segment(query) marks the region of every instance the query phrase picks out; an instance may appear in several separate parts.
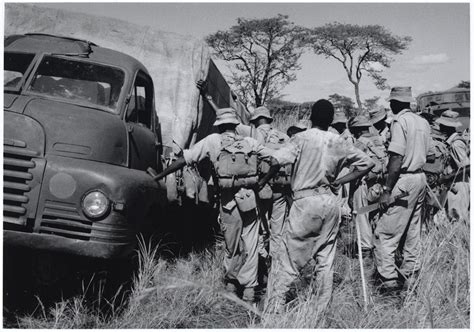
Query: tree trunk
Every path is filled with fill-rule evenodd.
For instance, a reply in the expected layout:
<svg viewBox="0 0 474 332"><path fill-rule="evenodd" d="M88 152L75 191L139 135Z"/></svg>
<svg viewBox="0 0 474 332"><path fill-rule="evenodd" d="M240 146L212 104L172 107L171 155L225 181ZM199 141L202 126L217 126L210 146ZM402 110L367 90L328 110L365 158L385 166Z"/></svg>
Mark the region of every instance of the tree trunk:
<svg viewBox="0 0 474 332"><path fill-rule="evenodd" d="M255 94L255 108L262 106L262 100L260 95L256 93Z"/></svg>
<svg viewBox="0 0 474 332"><path fill-rule="evenodd" d="M357 113L358 115L362 113L362 103L360 99L359 88L359 83L357 82L353 82L354 86L355 92L356 101L358 106L358 110Z"/></svg>

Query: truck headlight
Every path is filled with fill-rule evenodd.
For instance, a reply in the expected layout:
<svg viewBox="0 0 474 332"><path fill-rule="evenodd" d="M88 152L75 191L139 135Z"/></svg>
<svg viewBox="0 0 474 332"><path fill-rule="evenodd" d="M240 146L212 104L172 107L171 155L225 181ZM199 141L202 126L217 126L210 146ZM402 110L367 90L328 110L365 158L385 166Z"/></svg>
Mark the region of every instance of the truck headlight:
<svg viewBox="0 0 474 332"><path fill-rule="evenodd" d="M87 217L92 218L97 218L101 217L106 214L109 210L110 202L106 196L102 192L98 191L92 191L83 197L82 202L82 208Z"/></svg>

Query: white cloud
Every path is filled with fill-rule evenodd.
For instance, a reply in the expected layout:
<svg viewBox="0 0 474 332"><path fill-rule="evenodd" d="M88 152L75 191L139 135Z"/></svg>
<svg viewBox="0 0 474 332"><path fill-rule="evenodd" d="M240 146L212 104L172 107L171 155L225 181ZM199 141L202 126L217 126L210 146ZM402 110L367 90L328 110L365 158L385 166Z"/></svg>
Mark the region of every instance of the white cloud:
<svg viewBox="0 0 474 332"><path fill-rule="evenodd" d="M417 65L431 65L447 63L450 60L449 56L445 53L439 53L437 54L431 54L416 56L411 62L412 64Z"/></svg>

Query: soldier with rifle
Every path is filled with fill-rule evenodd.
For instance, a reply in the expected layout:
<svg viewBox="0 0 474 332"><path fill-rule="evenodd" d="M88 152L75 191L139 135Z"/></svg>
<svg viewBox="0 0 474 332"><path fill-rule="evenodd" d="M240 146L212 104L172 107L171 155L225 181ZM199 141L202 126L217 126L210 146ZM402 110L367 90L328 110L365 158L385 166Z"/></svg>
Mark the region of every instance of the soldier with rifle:
<svg viewBox="0 0 474 332"><path fill-rule="evenodd" d="M449 152L449 156L447 166L443 175L441 176L440 181L448 185L447 197L445 201L447 204L446 210L449 219L453 221L460 221L469 222L469 200L470 194L469 177L470 171L469 148L466 139L455 130L462 125L461 122L457 121L458 113L451 110L448 110L442 113L442 116L435 121L439 125L440 131L448 137L445 142Z"/></svg>
<svg viewBox="0 0 474 332"><path fill-rule="evenodd" d="M389 157L387 178L379 202L382 213L374 231L374 253L377 271L382 283L381 292L390 294L400 290L412 281L420 267L421 210L426 191L426 179L423 169L429 149L430 127L426 120L412 112L409 103L414 101L411 92L411 87L393 87L388 98L394 117L391 127L391 138L388 149ZM398 270L395 261L395 253L400 247L403 257L403 262ZM405 192L407 196L404 202L397 201L393 202L393 197L396 197Z"/></svg>

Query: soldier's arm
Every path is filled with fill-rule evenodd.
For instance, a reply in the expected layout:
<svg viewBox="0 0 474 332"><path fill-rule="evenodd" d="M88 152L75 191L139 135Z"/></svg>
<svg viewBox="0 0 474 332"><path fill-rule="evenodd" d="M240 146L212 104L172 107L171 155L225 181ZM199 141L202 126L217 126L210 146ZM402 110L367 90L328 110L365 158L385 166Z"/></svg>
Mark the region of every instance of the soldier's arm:
<svg viewBox="0 0 474 332"><path fill-rule="evenodd" d="M390 154L388 166L388 173L387 178L385 184L385 188L387 188L390 192L397 182L401 172L401 168L403 161L403 156L400 155L392 152Z"/></svg>
<svg viewBox="0 0 474 332"><path fill-rule="evenodd" d="M215 112L218 110L218 107L213 100L212 96L210 95L209 94L207 88L207 82L203 80L200 80L196 82L196 85L199 90L201 95L206 99Z"/></svg>
<svg viewBox="0 0 474 332"><path fill-rule="evenodd" d="M156 176L153 179L157 181L160 180L166 176L179 170L185 166L186 164L184 157L180 157L172 163L164 170Z"/></svg>
<svg viewBox="0 0 474 332"><path fill-rule="evenodd" d="M388 148L389 152L389 160L387 168L387 177L385 183L383 192L379 200L381 210L387 209L390 201L392 190L398 180L401 173L401 169L403 162L403 157L405 153L406 147L406 131L404 128L404 123L397 121L392 124L392 139Z"/></svg>
<svg viewBox="0 0 474 332"><path fill-rule="evenodd" d="M375 165L375 164L368 155L361 150L352 145L348 145L344 151L347 156L345 157L346 161L351 167L351 172L342 177L335 180L332 185L337 187L344 184L358 179L369 173Z"/></svg>
<svg viewBox="0 0 474 332"><path fill-rule="evenodd" d="M209 156L211 146L216 145L216 140L217 134L213 134L206 137L198 142L193 146L189 149L183 150L183 156L180 157L158 175L154 177L155 180L159 180L172 173L173 173L182 168L187 164L197 163L205 158Z"/></svg>
<svg viewBox="0 0 474 332"><path fill-rule="evenodd" d="M268 172L259 180L258 185L258 191L260 191L269 181L272 178L276 175L280 168L280 165L276 159L270 156L269 160L270 164L270 168Z"/></svg>

